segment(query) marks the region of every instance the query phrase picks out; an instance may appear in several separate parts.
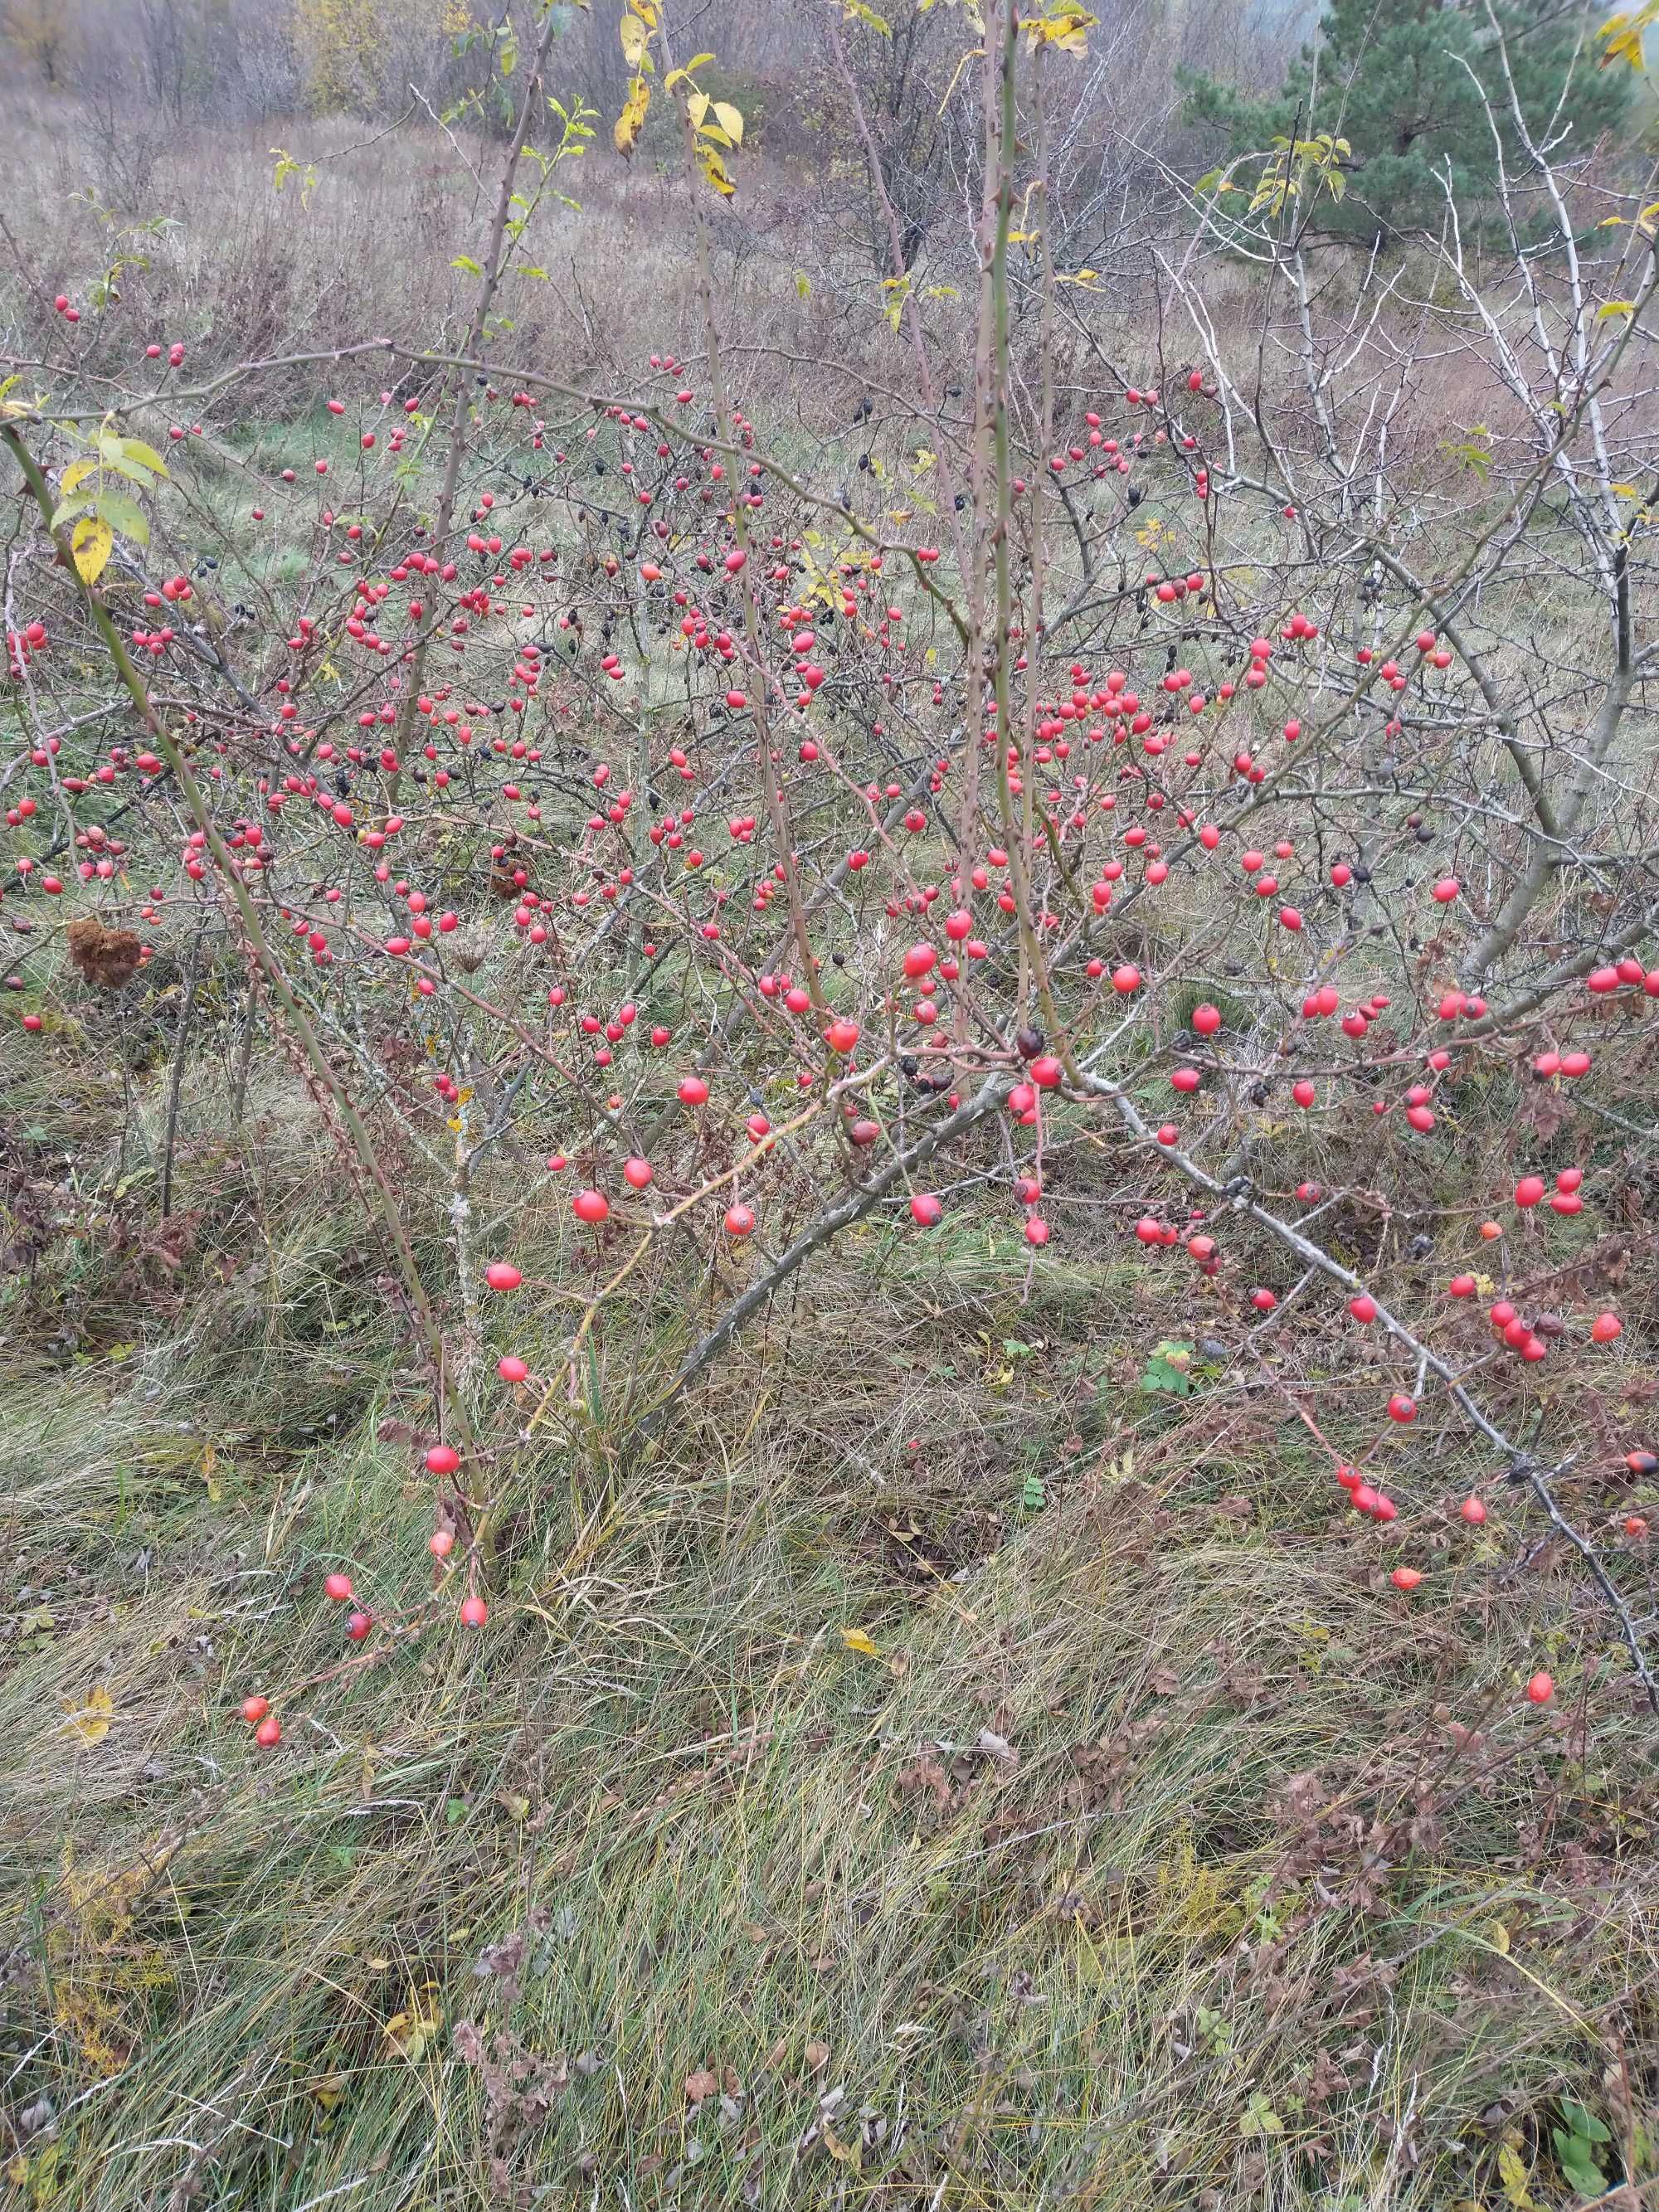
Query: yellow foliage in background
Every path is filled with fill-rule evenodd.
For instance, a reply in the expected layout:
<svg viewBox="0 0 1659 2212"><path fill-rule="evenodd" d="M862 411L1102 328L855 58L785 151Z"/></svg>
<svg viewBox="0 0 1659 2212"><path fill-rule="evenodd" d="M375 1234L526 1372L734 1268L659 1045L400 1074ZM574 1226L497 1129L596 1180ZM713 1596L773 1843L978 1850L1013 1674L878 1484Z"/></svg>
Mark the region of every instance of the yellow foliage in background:
<svg viewBox="0 0 1659 2212"><path fill-rule="evenodd" d="M152 1851L125 1865L94 1869L79 1864L70 1842L64 1843L47 1936L55 2020L73 2039L88 2066L108 2078L119 2072L131 2057L133 2033L130 2001L143 1991L167 1984L173 1977L159 1947L134 1939L133 1911L137 1903L163 1875L179 1848L177 1837L162 1838Z"/></svg>
<svg viewBox="0 0 1659 2212"><path fill-rule="evenodd" d="M337 112L370 106L393 76L406 74L398 65L404 57L429 62L431 47L464 34L471 23L465 0L294 0L295 32L310 106L319 113Z"/></svg>
<svg viewBox="0 0 1659 2212"><path fill-rule="evenodd" d="M20 62L33 68L47 85L58 85L75 57L76 27L58 0L0 0L0 33Z"/></svg>

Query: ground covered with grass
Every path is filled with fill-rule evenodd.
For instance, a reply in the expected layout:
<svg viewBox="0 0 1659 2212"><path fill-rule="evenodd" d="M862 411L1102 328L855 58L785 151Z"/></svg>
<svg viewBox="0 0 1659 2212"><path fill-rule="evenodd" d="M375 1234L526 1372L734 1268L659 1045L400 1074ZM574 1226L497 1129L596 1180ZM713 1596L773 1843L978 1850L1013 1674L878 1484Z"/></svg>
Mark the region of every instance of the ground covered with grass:
<svg viewBox="0 0 1659 2212"><path fill-rule="evenodd" d="M1336 1507L1328 1465L1287 1395L1206 1352L1200 1291L1127 1260L1114 1227L1037 1256L969 1207L927 1243L871 1224L815 1262L667 1420L641 1435L632 1407L697 1320L641 1296L598 1330L586 1406L501 1445L514 1500L493 1546L488 1630L433 1612L422 1631L349 1643L321 1578L345 1570L368 1608L406 1613L430 1576L431 1485L411 1451L430 1416L374 1237L287 1064L240 1056L228 1012L222 1052L199 1051L173 1121L171 1213L155 1207L173 1089L166 1038L10 1072L3 1410L9 1577L3 1655L5 2173L11 2202L59 2207L648 2205L1513 2207L1641 2203L1656 2172L1652 1729L1572 1564L1452 1433L1400 1439L1393 1470L1429 1572L1408 1600L1389 1584L1392 1553ZM528 1278L568 1268L567 1206L505 1158L496 1173ZM568 1334L568 1314L533 1295L489 1328L530 1358ZM276 1751L254 1749L239 1702L291 1686ZM1324 1370L1306 1376L1338 1441L1350 1385ZM1194 1356L1177 1389L1154 1347L1185 1333ZM1464 1528L1457 1503L1484 1483L1489 1522ZM1522 1685L1545 1665L1559 1692L1534 1710Z"/></svg>

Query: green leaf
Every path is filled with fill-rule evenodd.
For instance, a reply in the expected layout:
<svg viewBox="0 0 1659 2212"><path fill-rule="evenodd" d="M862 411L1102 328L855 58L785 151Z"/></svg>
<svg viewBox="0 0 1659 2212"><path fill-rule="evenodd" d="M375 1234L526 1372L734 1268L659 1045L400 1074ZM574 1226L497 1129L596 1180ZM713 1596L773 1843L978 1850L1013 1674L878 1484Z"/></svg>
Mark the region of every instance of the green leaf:
<svg viewBox="0 0 1659 2212"><path fill-rule="evenodd" d="M1562 2110L1574 2134L1593 2143L1607 2142L1612 2139L1607 2126L1576 2100L1563 2099Z"/></svg>
<svg viewBox="0 0 1659 2212"><path fill-rule="evenodd" d="M119 441L123 458L135 462L165 479L168 477L168 470L161 457L149 446L138 439L129 437Z"/></svg>
<svg viewBox="0 0 1659 2212"><path fill-rule="evenodd" d="M112 459L106 457L106 467L144 490L153 489L155 481L153 474L143 464L123 456Z"/></svg>
<svg viewBox="0 0 1659 2212"><path fill-rule="evenodd" d="M1580 2137L1559 2128L1551 2130L1561 2172L1572 2188L1585 2197L1600 2197L1607 2187L1607 2178L1597 2162L1590 2145Z"/></svg>
<svg viewBox="0 0 1659 2212"><path fill-rule="evenodd" d="M1285 2124L1263 2093L1258 2089L1252 2092L1239 2123L1239 2134L1247 2137L1260 2136L1277 2137L1285 2134Z"/></svg>
<svg viewBox="0 0 1659 2212"><path fill-rule="evenodd" d="M465 272L481 277L484 273L481 266L471 256L462 255L453 258L450 265Z"/></svg>
<svg viewBox="0 0 1659 2212"><path fill-rule="evenodd" d="M109 489L101 495L97 505L97 513L123 535L141 545L149 545L150 535L149 522L137 503L128 494Z"/></svg>

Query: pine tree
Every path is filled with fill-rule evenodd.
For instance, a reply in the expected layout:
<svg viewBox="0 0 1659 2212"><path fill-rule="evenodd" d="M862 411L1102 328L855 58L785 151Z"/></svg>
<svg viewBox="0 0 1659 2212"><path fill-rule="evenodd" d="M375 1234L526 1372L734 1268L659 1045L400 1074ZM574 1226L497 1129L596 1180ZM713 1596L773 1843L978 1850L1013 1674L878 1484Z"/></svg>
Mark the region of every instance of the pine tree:
<svg viewBox="0 0 1659 2212"><path fill-rule="evenodd" d="M1269 150L1276 136L1310 137L1323 129L1350 142L1346 191L1340 201L1321 196L1314 219L1328 232L1386 239L1443 221L1447 177L1462 218L1474 226L1491 206L1500 143L1510 179L1524 185L1528 166L1514 118L1504 58L1534 143L1570 129L1566 147L1587 154L1602 133L1617 128L1628 106L1627 71L1598 70L1590 41L1578 44L1582 25L1542 0L1501 0L1494 8L1502 42L1484 5L1439 0L1333 0L1315 46L1304 46L1279 93L1255 98L1205 74L1180 71L1187 119L1231 156Z"/></svg>

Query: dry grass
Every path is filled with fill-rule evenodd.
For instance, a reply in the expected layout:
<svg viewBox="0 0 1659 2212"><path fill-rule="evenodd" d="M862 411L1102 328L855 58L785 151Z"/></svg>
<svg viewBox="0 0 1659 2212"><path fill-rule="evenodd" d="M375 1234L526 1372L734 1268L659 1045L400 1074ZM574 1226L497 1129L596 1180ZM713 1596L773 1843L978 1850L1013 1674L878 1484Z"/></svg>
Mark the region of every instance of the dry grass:
<svg viewBox="0 0 1659 2212"><path fill-rule="evenodd" d="M75 337L82 370L126 377L143 338L185 342L192 378L242 361L325 351L382 334L441 350L464 337L475 283L455 260L477 250L492 207L500 147L412 120L389 132L341 117L195 126L155 137L139 176L131 175L132 118L104 133L82 103L0 86L0 198L22 254L0 269L0 351L39 359L72 383L64 331L49 305L60 288L81 298L119 261L121 305L105 333L85 322ZM738 198L710 212L723 347L746 406L800 422L815 441L843 433L849 409L872 386L903 434L915 371L908 342L890 331L870 246L842 217L825 214L823 179L793 149L745 158ZM699 361L705 339L688 204L676 164L665 157L623 165L600 131L587 153L557 173L579 210L549 198L526 238L521 264L545 276L507 275L500 296L501 356L604 389L630 390L653 350ZM1193 345L1141 240L1109 284L1067 297L1057 337L1060 419L1097 403L1119 371L1140 374ZM1443 441L1480 422L1501 441L1518 422L1513 401L1474 349L1419 362L1398 439L1425 482L1446 475ZM943 382L972 354L973 255L966 216L929 246L927 315ZM1258 278L1247 265L1217 256L1204 279L1207 314L1243 385L1254 383L1261 327ZM1419 298L1442 281L1427 267L1410 270L1345 380L1362 416L1369 383L1417 343ZM212 418L221 426L301 414L337 380L325 363L240 382ZM1258 366L1275 418L1287 424L1306 400L1287 303ZM1335 329L1364 261L1334 246L1312 256L1316 312ZM1035 293L1018 321L1024 380L1036 388ZM277 144L315 179L275 186Z"/></svg>
<svg viewBox="0 0 1659 2212"><path fill-rule="evenodd" d="M49 300L65 286L80 297L122 257L120 334L82 354L83 367L114 375L131 369L137 332L187 343L193 373L247 359L323 350L382 333L441 349L465 336L476 285L453 261L477 248L493 207L499 147L411 123L388 136L340 118L241 126L202 125L159 144L139 187L125 185L116 158L127 137L101 146L81 105L0 91L0 192L27 267L0 271L0 349L65 359ZM624 167L599 135L594 148L557 173L579 210L548 201L524 243L523 264L545 270L544 279L509 274L500 298L507 355L580 380L635 377L653 349L696 356L703 341L690 220L678 175L647 162ZM749 163L740 203L713 213L717 271L735 356L747 352L744 389L757 401L792 385L787 357L865 366L891 350L868 257L814 222L811 198L790 167L757 157ZM332 386L324 368L238 389L238 407L301 407ZM316 179L275 187L274 139ZM811 296L802 300L794 273L805 263L813 270Z"/></svg>
<svg viewBox="0 0 1659 2212"><path fill-rule="evenodd" d="M1376 1538L1331 1518L1329 1480L1284 1404L1215 1372L1180 1407L1136 1388L1145 1347L1182 1317L1079 1201L1061 1260L1036 1263L1023 1297L1003 1229L966 1215L922 1256L877 1228L837 1249L644 1455L623 1434L628 1380L664 1368L686 1323L653 1294L605 1326L587 1408L555 1444L495 1435L495 1474L512 1495L483 1638L440 1623L286 1705L284 1745L261 1759L234 1712L241 1694L334 1668L343 1647L319 1577L342 1565L377 1607L418 1601L431 1498L404 1439L427 1413L361 1231L286 1077L259 1061L237 1136L225 1077L198 1059L180 1134L180 1209L197 1241L170 1268L139 1235L167 1082L165 1052L121 1085L42 1088L18 1056L11 1213L54 1212L6 1305L5 1478L12 1570L3 1686L9 2124L17 2201L91 2206L556 2203L1431 2207L1492 2198L1506 2147L1540 2206L1572 2202L1550 2139L1570 2096L1604 2119L1638 2173L1653 2113L1650 1724L1620 1704L1600 1628L1561 1560L1533 1553L1504 1504L1477 1537L1446 1513L1480 1470L1450 1437L1416 1436L1394 1470L1431 1577L1407 1613ZM535 1275L568 1276L562 1207L501 1166L492 1188ZM539 1299L497 1324L532 1358L564 1325ZM1555 1711L1529 1711L1517 1686L1543 1660L1563 1685ZM72 1114L76 1176L55 1164Z"/></svg>

